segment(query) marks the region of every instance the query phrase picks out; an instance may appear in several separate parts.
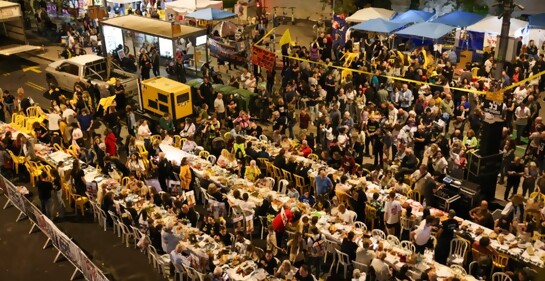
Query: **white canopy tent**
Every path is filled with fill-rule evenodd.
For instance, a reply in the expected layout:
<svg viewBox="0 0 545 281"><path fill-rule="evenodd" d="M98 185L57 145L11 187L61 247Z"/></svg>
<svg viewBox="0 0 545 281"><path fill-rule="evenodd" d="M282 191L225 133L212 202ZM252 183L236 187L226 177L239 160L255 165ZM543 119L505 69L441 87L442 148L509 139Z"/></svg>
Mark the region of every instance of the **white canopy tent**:
<svg viewBox="0 0 545 281"><path fill-rule="evenodd" d="M488 33L501 34L502 22L503 19L496 16L488 16L476 23L467 27L466 29L473 32ZM515 34L518 30L527 26L528 22L521 20L516 19L511 17L511 23L509 33L509 37L515 37Z"/></svg>
<svg viewBox="0 0 545 281"><path fill-rule="evenodd" d="M346 18L347 23L348 22L353 22L360 23L369 20L374 19L381 18L385 20L389 20L395 13L396 12L391 10L380 8L365 8L360 10L359 10L350 16Z"/></svg>
<svg viewBox="0 0 545 281"><path fill-rule="evenodd" d="M164 2L166 15L172 14L176 16L182 16L189 13L193 12L197 10L208 8L223 9L223 1L203 0L177 0L179 1L168 2Z"/></svg>

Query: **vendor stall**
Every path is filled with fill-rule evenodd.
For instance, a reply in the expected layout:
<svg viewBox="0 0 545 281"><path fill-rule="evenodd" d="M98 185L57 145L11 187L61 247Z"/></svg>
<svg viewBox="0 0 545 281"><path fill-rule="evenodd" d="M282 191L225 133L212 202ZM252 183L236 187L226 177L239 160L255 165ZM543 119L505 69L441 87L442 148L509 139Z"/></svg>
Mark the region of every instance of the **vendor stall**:
<svg viewBox="0 0 545 281"><path fill-rule="evenodd" d="M133 56L138 64L138 57L142 49L151 50L150 46L158 49L161 57L167 59L176 56L182 56L182 50L187 51L183 54L184 60L188 62L185 66L186 69L191 69L197 71L208 61L208 54L206 29L188 26L172 22L168 22L134 15L128 15L105 20L100 22L103 47L103 52L121 57L129 56Z"/></svg>

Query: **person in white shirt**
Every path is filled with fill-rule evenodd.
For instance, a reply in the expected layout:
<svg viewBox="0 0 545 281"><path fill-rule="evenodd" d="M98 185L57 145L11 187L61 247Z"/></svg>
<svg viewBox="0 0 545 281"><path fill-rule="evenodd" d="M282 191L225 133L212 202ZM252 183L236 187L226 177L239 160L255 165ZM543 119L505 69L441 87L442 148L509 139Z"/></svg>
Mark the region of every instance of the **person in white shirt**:
<svg viewBox="0 0 545 281"><path fill-rule="evenodd" d="M73 130L72 131L72 145L79 147L83 147L84 146L83 133L76 123L72 123Z"/></svg>
<svg viewBox="0 0 545 281"><path fill-rule="evenodd" d="M354 222L356 217L356 213L354 211L348 210L346 208L344 204L340 204L337 209L338 210L337 215L338 218L344 223L349 224L347 223L352 223Z"/></svg>
<svg viewBox="0 0 545 281"><path fill-rule="evenodd" d="M250 246L252 242L244 237L244 232L240 230L239 229L236 233L236 238L235 247L238 254L245 255L247 252L248 246Z"/></svg>
<svg viewBox="0 0 545 281"><path fill-rule="evenodd" d="M66 105L61 104L60 106L62 113L62 118L68 123L66 124L71 124L75 122L76 122L76 113L73 109L66 107Z"/></svg>
<svg viewBox="0 0 545 281"><path fill-rule="evenodd" d="M147 120L143 119L140 120L140 125L138 126L137 135L139 138L144 139L146 146L150 145L149 144L149 139L151 135L151 132L148 125Z"/></svg>
<svg viewBox="0 0 545 281"><path fill-rule="evenodd" d="M222 122L222 127L224 127L225 123L225 104L222 98L224 98L223 97L222 93L218 93L216 98L214 101L214 107L217 119Z"/></svg>
<svg viewBox="0 0 545 281"><path fill-rule="evenodd" d="M493 62L494 56L490 56L489 59L488 59L484 62L485 70L487 73L491 73L490 72L493 66Z"/></svg>
<svg viewBox="0 0 545 281"><path fill-rule="evenodd" d="M257 83L256 79L253 74L250 74L249 78L244 82L244 88L251 92L255 92L254 91L256 87Z"/></svg>
<svg viewBox="0 0 545 281"><path fill-rule="evenodd" d="M421 163L420 167L416 171L411 174L410 179L411 183L414 183L414 190L420 193L421 194L423 194L424 190L424 188L429 180L433 179L431 174L427 171L427 165Z"/></svg>
<svg viewBox="0 0 545 281"><path fill-rule="evenodd" d="M376 277L376 281L389 281L392 275L389 269L389 267L384 261L386 257L386 253L384 252L380 252L376 255L378 256L372 260L370 265L375 271Z"/></svg>
<svg viewBox="0 0 545 281"><path fill-rule="evenodd" d="M395 199L396 195L396 191L390 191L387 201L384 208L384 219L386 227L388 234L392 235L399 236L400 226L400 217L402 212L402 208L400 203Z"/></svg>
<svg viewBox="0 0 545 281"><path fill-rule="evenodd" d="M57 132L60 136L60 133L59 122L62 118L58 111L56 110L48 114L47 113L48 121L48 129L51 136L54 132Z"/></svg>
<svg viewBox="0 0 545 281"><path fill-rule="evenodd" d="M391 124L396 124L397 121L398 111L395 107L393 103L389 102L391 103L388 103L388 122Z"/></svg>
<svg viewBox="0 0 545 281"><path fill-rule="evenodd" d="M240 81L243 83L245 83L247 79L249 79L251 74L249 72L247 68L245 68L244 67L243 72L240 77Z"/></svg>
<svg viewBox="0 0 545 281"><path fill-rule="evenodd" d="M520 140L525 129L528 123L528 118L530 117L531 113L530 109L523 103L521 103L515 110L515 114L516 120L515 120L517 135L517 141L521 141Z"/></svg>
<svg viewBox="0 0 545 281"><path fill-rule="evenodd" d="M170 256L171 262L174 265L182 264L186 266L192 266L190 258L189 259L190 256L183 253L187 250L186 249L185 245L181 244L178 244L174 250L170 252Z"/></svg>
<svg viewBox="0 0 545 281"><path fill-rule="evenodd" d="M196 142L193 139L193 137L189 137L186 141L185 140L182 146L182 150L186 152L193 152L196 148L198 146Z"/></svg>
<svg viewBox="0 0 545 281"><path fill-rule="evenodd" d="M362 242L362 246L357 248L356 255L356 262L369 266L371 262L375 257L375 254L369 249L370 245L369 241L365 240Z"/></svg>
<svg viewBox="0 0 545 281"><path fill-rule="evenodd" d="M432 165L434 172L435 175L444 174L446 174L448 166L448 162L441 152L437 152L435 155Z"/></svg>
<svg viewBox="0 0 545 281"><path fill-rule="evenodd" d="M425 249L427 246L431 236L432 226L435 222L435 218L429 214L424 221L423 220L415 231L411 232L411 237L414 242L416 249L416 253L424 254Z"/></svg>
<svg viewBox="0 0 545 281"><path fill-rule="evenodd" d="M513 95L514 95L516 104L519 105L523 103L527 96L528 95L527 90L524 83L520 85L514 90Z"/></svg>
<svg viewBox="0 0 545 281"><path fill-rule="evenodd" d="M185 118L184 126L180 132L180 136L183 138L187 138L195 136L194 135L196 130L196 126L195 125L191 120L190 118Z"/></svg>

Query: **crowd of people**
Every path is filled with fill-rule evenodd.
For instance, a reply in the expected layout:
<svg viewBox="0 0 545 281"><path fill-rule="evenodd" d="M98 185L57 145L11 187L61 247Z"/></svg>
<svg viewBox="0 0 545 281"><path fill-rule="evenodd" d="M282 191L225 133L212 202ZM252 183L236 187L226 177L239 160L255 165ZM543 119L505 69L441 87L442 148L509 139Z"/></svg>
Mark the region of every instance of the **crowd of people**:
<svg viewBox="0 0 545 281"><path fill-rule="evenodd" d="M479 149L481 126L488 115L495 115L504 120L500 149L503 155L499 183L507 183L503 200L512 203L501 218L494 220L486 200L468 213L471 220L498 233L532 236L533 231L542 232L544 227L540 221L527 221L523 216L525 207L539 210L541 220L545 220L545 209L542 201L530 197L534 192L545 193L545 129L540 113L539 95L545 84L540 77L504 92L504 102L491 102L475 92L493 90L499 82L503 88L545 70L544 54L534 53L534 45L521 47L517 61L501 71L501 81L493 81L496 65L492 54L486 52L476 74L468 66L461 70L456 69L457 58L453 50L439 53L424 67L422 55L423 46L408 53L398 44L399 49L391 49L388 42L378 37L349 38L346 42L321 32L309 46L282 46L282 53L299 59L285 59L281 75L261 73L257 66L232 76L228 84L257 93L260 97L248 112L233 94L228 95L215 91L208 76L204 77L192 101L199 111L177 124L168 113L155 122L139 118L125 98L123 86L118 83L109 90L116 98L112 106L97 109L97 88L81 80L75 84L73 98L66 98L53 85L49 91L51 105L40 109L47 118L43 123L35 122L31 134L5 132L0 143L4 171L15 175L14 164L22 181L33 176L9 153L34 161L41 161L33 150L36 143L73 149L83 163L96 166L106 175L129 179L123 187L176 215L179 220L187 221L225 245L233 245L240 254L251 253L258 239L248 240L249 233L226 217L218 218L211 214L200 215L196 207L167 184L177 179L181 190L203 195L201 188L218 201L227 203L231 186L219 186L206 177L198 179L188 158L169 161L159 145L168 144L190 153L205 149L217 158L214 164L257 185L269 185L259 159L267 159L277 168L302 177L308 188L299 191L292 182L285 191L289 197L328 213L335 209L334 217L342 222L359 221L368 224L366 205L375 209L379 215L371 220L375 228L414 243L417 254L433 248L435 261L446 265L449 261L450 241L457 235L472 241L472 248L482 254L472 275L489 280L494 251L487 236L475 241L459 223L453 210L447 210L448 218L441 222L429 212L435 206L434 194L446 174L463 180L468 171L468 155ZM325 238L317 226L318 219L286 204L280 212L271 207L272 198L267 196L259 207L248 200L249 194L235 190L232 194L238 202L255 210L256 222L258 217L272 216L265 240L266 252L255 260L269 274L283 279L296 267L295 280L311 280L322 277L322 260L326 254ZM180 243L171 226L154 223L154 218L136 210L129 200L123 208L131 215L122 218L126 225L142 228L160 254L170 254L172 273L176 263L183 263L200 269L214 280L223 280L223 270L212 263L205 264ZM355 232L348 231L338 247L351 260L367 266L370 280L409 280L406 267L395 271L385 262L386 252L373 250L371 241L355 242ZM66 176L61 163L51 175L41 174L36 185L44 214L55 218L49 202L53 200L59 217L64 215L61 186L64 181L70 182L78 195L87 196L85 177L79 162L75 161L70 173ZM2 110L6 117L16 113L27 114L34 102L20 88L16 97L5 91L0 99ZM114 201L127 196L109 191L106 185L100 185L97 192L97 202L104 211L119 212ZM365 186L351 186L347 181L353 177L364 177L386 191L386 200L380 201L378 192L368 199ZM423 214L415 217L410 206L403 206L397 198L415 192L422 194ZM258 149L249 137L267 139L280 151L274 156L264 145ZM514 280L529 281L535 278L531 270L525 267L513 274ZM298 157L311 158L325 166L317 171L311 171L311 162L298 161ZM432 268L423 272L419 280L438 280ZM359 57L348 64L342 54L359 52ZM412 229L407 233L402 233L402 220L411 221ZM353 72L344 77L338 66L343 64ZM336 178L327 172L328 167L345 174ZM158 187L148 187L149 179L157 179ZM516 154L517 145L524 145L524 155ZM100 122L108 127L101 134L98 129ZM124 141L121 136L123 126L129 134ZM339 191L347 195L349 200L340 200ZM353 275L357 279L362 273L355 268Z"/></svg>

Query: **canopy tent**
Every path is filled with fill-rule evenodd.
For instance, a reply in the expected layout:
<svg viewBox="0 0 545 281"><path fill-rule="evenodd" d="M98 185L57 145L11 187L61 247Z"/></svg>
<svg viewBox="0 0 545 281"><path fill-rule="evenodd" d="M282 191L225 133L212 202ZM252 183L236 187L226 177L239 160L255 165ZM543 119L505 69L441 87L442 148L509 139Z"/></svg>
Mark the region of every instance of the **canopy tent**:
<svg viewBox="0 0 545 281"><path fill-rule="evenodd" d="M489 16L476 23L471 25L466 28L469 31L485 33L491 33L500 34L502 27L502 19L495 16ZM528 22L521 20L516 19L511 17L511 21L509 33L510 38L515 36L516 31L528 25Z"/></svg>
<svg viewBox="0 0 545 281"><path fill-rule="evenodd" d="M424 22L430 19L434 14L428 12L416 10L409 10L403 13L399 14L398 14L390 21L396 23L409 24L423 22Z"/></svg>
<svg viewBox="0 0 545 281"><path fill-rule="evenodd" d="M196 0L177 0L179 1L168 2L164 2L166 14L170 14L185 15L189 13L193 12L197 10L209 8L223 9L223 1L200 0L194 1Z"/></svg>
<svg viewBox="0 0 545 281"><path fill-rule="evenodd" d="M422 23L417 23L394 33L400 35L405 35L421 37L433 39L437 39L442 37L450 32L455 29L455 27L449 26L444 24L431 22L420 22Z"/></svg>
<svg viewBox="0 0 545 281"><path fill-rule="evenodd" d="M225 19L229 18L236 17L236 14L228 11L220 10L213 8L204 8L206 9L198 10L196 11L185 15L185 17L196 18L194 19L201 20L208 20L208 21Z"/></svg>
<svg viewBox="0 0 545 281"><path fill-rule="evenodd" d="M460 11L457 11L441 16L431 21L433 22L461 28L474 24L478 22L484 18L484 16L468 12Z"/></svg>
<svg viewBox="0 0 545 281"><path fill-rule="evenodd" d="M220 37L224 38L226 37L233 36L237 33L236 32L239 27L234 23L230 21L221 21L220 23L216 24L213 28L210 34L214 34L217 30L218 32Z"/></svg>
<svg viewBox="0 0 545 281"><path fill-rule="evenodd" d="M390 33L398 29L402 28L405 24L401 23L397 23L391 22L381 18L376 18L378 19L372 19L356 25L350 28L356 30L369 31L373 32L384 33Z"/></svg>
<svg viewBox="0 0 545 281"><path fill-rule="evenodd" d="M532 28L545 28L545 13L540 13L542 14L538 14L532 15L528 17L529 21L529 27Z"/></svg>
<svg viewBox="0 0 545 281"><path fill-rule="evenodd" d="M380 8L365 8L360 10L359 10L350 16L346 18L347 23L348 22L357 22L359 23L373 19L380 18L387 20L389 20L395 13L396 12L391 10Z"/></svg>

